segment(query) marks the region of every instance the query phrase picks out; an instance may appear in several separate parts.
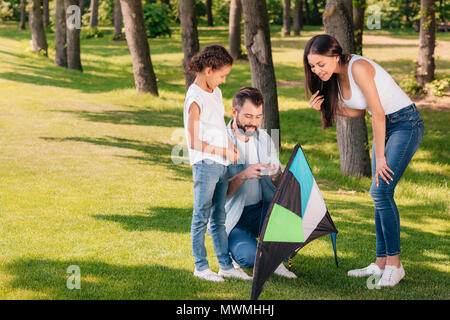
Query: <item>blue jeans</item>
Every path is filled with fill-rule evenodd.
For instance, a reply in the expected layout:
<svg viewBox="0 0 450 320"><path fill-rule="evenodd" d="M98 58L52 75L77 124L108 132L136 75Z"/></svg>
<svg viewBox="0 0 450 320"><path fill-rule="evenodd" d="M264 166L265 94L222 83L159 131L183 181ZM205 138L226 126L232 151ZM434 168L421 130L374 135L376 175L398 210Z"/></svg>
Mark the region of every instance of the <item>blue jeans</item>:
<svg viewBox="0 0 450 320"><path fill-rule="evenodd" d="M259 203L244 207L244 209L240 219L228 236L229 248L231 254L233 258L241 267L248 268L253 268L257 249L257 242L256 238L259 237L264 221L270 203L264 203L261 200Z"/></svg>
<svg viewBox="0 0 450 320"><path fill-rule="evenodd" d="M205 237L208 221L210 221L210 228L213 245L220 267L224 270L234 268L228 253L228 240L225 225L226 212L224 208L226 200L226 195L228 187L228 175L226 166L207 160L193 164L193 175L194 185L193 189L194 197L194 205L191 226L191 242L195 266L198 271L202 271L209 268L208 262L206 258L207 254L205 246Z"/></svg>
<svg viewBox="0 0 450 320"><path fill-rule="evenodd" d="M400 254L400 219L398 210L393 197L395 188L397 184L419 146L422 140L424 132L424 126L422 118L415 105L415 103L392 114L386 115L386 123L385 154L387 165L394 173L394 175L390 174L394 180L387 184L383 179L379 178L379 185L377 188L375 180L376 162L374 148L372 148L372 175L373 179L370 191L370 195L374 201L375 211L376 253L376 257L394 256Z"/></svg>

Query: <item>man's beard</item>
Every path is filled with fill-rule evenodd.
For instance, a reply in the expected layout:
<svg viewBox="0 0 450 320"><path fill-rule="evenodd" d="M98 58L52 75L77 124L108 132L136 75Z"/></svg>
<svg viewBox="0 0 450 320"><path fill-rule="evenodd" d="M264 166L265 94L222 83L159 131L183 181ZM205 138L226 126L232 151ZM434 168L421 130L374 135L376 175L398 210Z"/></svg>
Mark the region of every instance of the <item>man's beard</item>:
<svg viewBox="0 0 450 320"><path fill-rule="evenodd" d="M236 125L240 133L245 135L249 137L254 135L257 129L257 127L255 126L245 126L240 123L239 118L239 113L236 117ZM254 128L254 130L249 131L250 128Z"/></svg>

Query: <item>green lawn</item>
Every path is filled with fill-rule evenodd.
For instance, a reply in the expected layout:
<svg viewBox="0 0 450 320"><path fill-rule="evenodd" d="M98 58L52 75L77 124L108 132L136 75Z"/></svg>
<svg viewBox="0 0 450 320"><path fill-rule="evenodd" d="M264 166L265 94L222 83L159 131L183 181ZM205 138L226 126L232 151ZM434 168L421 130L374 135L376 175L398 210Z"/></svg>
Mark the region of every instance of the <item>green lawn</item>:
<svg viewBox="0 0 450 320"><path fill-rule="evenodd" d="M175 28L171 39L149 39L160 95L156 97L135 92L129 52L125 42L112 42L112 28L104 27L105 38L82 40L83 74L54 66L54 34L49 34L49 58L37 56L26 50L30 40L29 31L20 31L16 24L2 23L0 30L0 299L250 299L251 283L237 280L216 284L194 278L190 241L190 225L192 210L192 175L190 165L172 163L171 152L182 140L184 88L180 30ZM310 108L304 97L304 88L294 84L278 88L280 111L282 149L281 160L286 164L293 146L298 142L302 145L338 230L337 244L340 266L336 269L329 237L320 238L307 246L293 259L292 268L299 278L293 280L272 276L260 299L449 299L449 198L450 155L448 150L450 112L424 111L425 133L422 145L397 188L396 198L401 216L402 260L407 277L393 289L368 290L365 279L347 278L347 270L371 263L374 258L375 246L373 204L368 192L371 180L348 177L340 173L335 129L321 131L319 114ZM368 44L364 54L381 64L398 80L412 72L412 62L417 56L417 46L401 42L414 40L413 32L404 32L404 39L394 31L369 31L370 36L380 35L395 41L395 45ZM302 60L303 47L310 37L323 31L317 28L307 28L300 37L280 38L279 28L274 28L272 38L277 81L303 81ZM238 61L222 89L227 112L231 110L231 97L240 86L252 84L248 62ZM436 49L438 74L450 74L450 38L440 32ZM202 27L200 33L201 46L217 42L227 46L227 27L210 28ZM66 288L67 267L78 265L81 271L81 290L70 290ZM207 242L211 269L219 270L209 236Z"/></svg>

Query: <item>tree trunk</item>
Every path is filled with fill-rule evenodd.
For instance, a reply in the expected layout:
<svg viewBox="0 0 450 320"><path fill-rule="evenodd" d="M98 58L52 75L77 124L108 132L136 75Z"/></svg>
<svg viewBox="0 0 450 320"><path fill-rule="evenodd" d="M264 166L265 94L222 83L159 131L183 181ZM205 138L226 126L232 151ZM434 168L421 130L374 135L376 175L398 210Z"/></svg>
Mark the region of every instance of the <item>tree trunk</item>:
<svg viewBox="0 0 450 320"><path fill-rule="evenodd" d="M74 27L66 26L67 32L66 31L67 51L67 65L69 69L83 71L81 61L80 50L81 52L80 43L80 35L81 29ZM67 10L70 6L79 6L79 0L64 0L66 14Z"/></svg>
<svg viewBox="0 0 450 320"><path fill-rule="evenodd" d="M295 5L294 14L294 34L295 36L299 36L301 32L302 26L303 6L303 0L297 0Z"/></svg>
<svg viewBox="0 0 450 320"><path fill-rule="evenodd" d="M241 43L241 27L242 7L241 0L231 0L230 6L229 23L229 41L230 53L234 60L242 58Z"/></svg>
<svg viewBox="0 0 450 320"><path fill-rule="evenodd" d="M134 77L136 89L139 92L148 92L155 95L158 95L158 91L156 78L151 60L149 42L148 44L146 28L144 21L142 5L141 1L131 0L120 0L125 28L126 37L132 60Z"/></svg>
<svg viewBox="0 0 450 320"><path fill-rule="evenodd" d="M49 4L49 0L43 0L43 8L44 24L45 28L48 28L50 25L50 19Z"/></svg>
<svg viewBox="0 0 450 320"><path fill-rule="evenodd" d="M90 11L91 12L90 19L89 27L92 28L94 28L98 26L98 7L99 3L98 0L91 0Z"/></svg>
<svg viewBox="0 0 450 320"><path fill-rule="evenodd" d="M114 0L113 17L114 15L114 35L113 40L123 40L122 27L122 23L123 19L122 14L120 2L120 0Z"/></svg>
<svg viewBox="0 0 450 320"><path fill-rule="evenodd" d="M355 176L371 176L371 168L368 144L367 129L364 116L353 118L338 116L336 118L336 127L337 139L340 156L340 168L343 173ZM355 53L352 11L352 0L328 0L323 15L323 22L326 33L336 38L343 49L343 53Z"/></svg>
<svg viewBox="0 0 450 320"><path fill-rule="evenodd" d="M320 15L318 7L317 0L313 0L313 12L314 20L313 24L316 25L320 24Z"/></svg>
<svg viewBox="0 0 450 320"><path fill-rule="evenodd" d="M20 6L21 6L20 26L21 29L24 30L26 29L26 0L21 0Z"/></svg>
<svg viewBox="0 0 450 320"><path fill-rule="evenodd" d="M246 0L242 2L245 21L244 29L245 41L249 59L252 78L252 86L260 89L264 98L263 118L264 118L263 126L272 137L275 143L280 143L280 129L276 79L273 65L269 25L266 5L266 1L254 0Z"/></svg>
<svg viewBox="0 0 450 320"><path fill-rule="evenodd" d="M415 76L418 83L421 87L424 87L426 83L430 82L434 79L435 67L434 54L436 34L435 7L434 0L421 0L421 7L420 30L420 39L419 52Z"/></svg>
<svg viewBox="0 0 450 320"><path fill-rule="evenodd" d="M186 90L192 84L196 76L186 71L186 66L187 64L195 54L199 52L199 43L198 36L196 15L195 10L195 0L184 0L180 1L179 8L179 15L182 31L182 46L184 54L183 65L185 72L185 76Z"/></svg>
<svg viewBox="0 0 450 320"><path fill-rule="evenodd" d="M304 0L305 8L305 23L306 25L310 25L310 8L308 0Z"/></svg>
<svg viewBox="0 0 450 320"><path fill-rule="evenodd" d="M66 37L66 13L64 4L64 0L56 0L56 4L55 13L56 11L55 20L55 65L62 67L68 67L67 60Z"/></svg>
<svg viewBox="0 0 450 320"><path fill-rule="evenodd" d="M211 26L215 25L213 23L212 4L212 0L206 0L206 4L207 22L207 26Z"/></svg>
<svg viewBox="0 0 450 320"><path fill-rule="evenodd" d="M364 17L366 6L366 0L356 0L352 2L356 5L353 9L354 21L355 46L355 53L359 55L362 55L362 42L364 26Z"/></svg>
<svg viewBox="0 0 450 320"><path fill-rule="evenodd" d="M291 30L291 0L283 0L283 19L282 36L290 36Z"/></svg>
<svg viewBox="0 0 450 320"><path fill-rule="evenodd" d="M82 17L84 13L85 5L86 1L84 0L79 0L80 13L81 17Z"/></svg>
<svg viewBox="0 0 450 320"><path fill-rule="evenodd" d="M42 51L44 54L44 56L48 56L48 45L45 32L42 12L40 4L40 0L29 0L29 23L32 36L32 50L37 53Z"/></svg>

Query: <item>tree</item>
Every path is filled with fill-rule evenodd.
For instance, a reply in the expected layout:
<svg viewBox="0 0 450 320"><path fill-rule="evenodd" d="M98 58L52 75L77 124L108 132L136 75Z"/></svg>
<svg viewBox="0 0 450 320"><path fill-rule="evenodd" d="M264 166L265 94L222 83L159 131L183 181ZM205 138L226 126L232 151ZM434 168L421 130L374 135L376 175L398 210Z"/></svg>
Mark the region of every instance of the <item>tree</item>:
<svg viewBox="0 0 450 320"><path fill-rule="evenodd" d="M20 22L20 27L23 31L24 30L26 29L26 0L21 0L20 5L21 9Z"/></svg>
<svg viewBox="0 0 450 320"><path fill-rule="evenodd" d="M67 66L69 69L83 71L81 60L81 50L80 39L81 25L79 29L78 26L72 26L66 25L67 57ZM79 10L79 0L64 0L66 15L70 15L70 9L68 13L69 6L70 7L76 6L77 10L75 10L71 13L71 17L75 19L81 19L81 13ZM76 16L80 13L79 17Z"/></svg>
<svg viewBox="0 0 450 320"><path fill-rule="evenodd" d="M212 0L206 0L206 4L207 22L207 26L212 26L214 25L213 22L212 3Z"/></svg>
<svg viewBox="0 0 450 320"><path fill-rule="evenodd" d="M113 40L122 40L123 38L122 30L123 20L121 8L120 4L120 0L114 0L113 16L114 24L114 35Z"/></svg>
<svg viewBox="0 0 450 320"><path fill-rule="evenodd" d="M294 34L295 36L299 36L302 28L303 20L302 22L303 10L303 0L296 0L295 4L294 13Z"/></svg>
<svg viewBox="0 0 450 320"><path fill-rule="evenodd" d="M291 0L283 0L283 21L282 36L290 36L291 30Z"/></svg>
<svg viewBox="0 0 450 320"><path fill-rule="evenodd" d="M241 0L231 0L230 4L229 23L229 41L230 53L234 60L242 58L241 43L241 29L242 7Z"/></svg>
<svg viewBox="0 0 450 320"><path fill-rule="evenodd" d="M340 154L340 166L341 172L355 176L371 176L371 171L369 151L368 146L367 129L365 121L364 112L362 116L353 118L341 116L336 116L336 125L337 141ZM327 0L326 6L323 16L323 23L325 27L325 32L335 38L339 43L343 49L343 53L355 53L352 13L352 0Z"/></svg>
<svg viewBox="0 0 450 320"><path fill-rule="evenodd" d="M355 53L359 55L362 55L362 42L364 26L364 17L365 11L367 4L366 5L366 0L355 0L353 1L354 7L353 6L354 23L355 45Z"/></svg>
<svg viewBox="0 0 450 320"><path fill-rule="evenodd" d="M266 5L266 1L254 0L246 0L242 2L245 21L244 27L245 43L249 59L252 78L252 86L260 89L264 98L263 118L264 118L263 126L279 146L280 136L276 137L272 134L279 131L272 132L273 129L280 130L277 90L275 74L273 65L269 25Z"/></svg>
<svg viewBox="0 0 450 320"><path fill-rule="evenodd" d="M436 34L435 8L435 4L434 0L421 0L420 31L420 39L419 52L415 76L418 83L421 87L424 87L426 83L430 82L434 79L435 67L434 54Z"/></svg>
<svg viewBox="0 0 450 320"><path fill-rule="evenodd" d="M98 7L99 3L98 0L91 0L90 11L91 12L89 26L91 27L89 28L94 28L98 26Z"/></svg>
<svg viewBox="0 0 450 320"><path fill-rule="evenodd" d="M29 0L29 24L31 32L32 38L32 50L37 53L42 52L44 56L48 56L48 45L45 32L44 25L42 10L40 4L40 0Z"/></svg>
<svg viewBox="0 0 450 320"><path fill-rule="evenodd" d="M43 0L43 9L44 25L47 29L50 25L50 13L49 4L49 0Z"/></svg>
<svg viewBox="0 0 450 320"><path fill-rule="evenodd" d="M134 77L136 90L139 92L148 92L155 95L158 95L158 91L156 77L151 60L149 43L148 42L141 1L131 0L120 0L125 28L126 37L132 60Z"/></svg>
<svg viewBox="0 0 450 320"><path fill-rule="evenodd" d="M55 11L56 15L55 18L55 65L62 67L67 67L67 58L66 37L66 32L67 34L66 25L66 13L64 4L64 0L56 0L56 6Z"/></svg>
<svg viewBox="0 0 450 320"><path fill-rule="evenodd" d="M192 84L195 79L195 75L185 71L188 63L195 54L199 52L199 44L197 26L197 22L195 8L195 0L184 0L180 1L179 8L179 15L182 31L182 46L184 54L183 65L185 72L185 78L186 90Z"/></svg>

